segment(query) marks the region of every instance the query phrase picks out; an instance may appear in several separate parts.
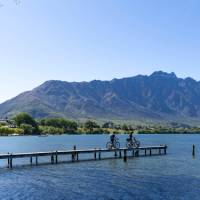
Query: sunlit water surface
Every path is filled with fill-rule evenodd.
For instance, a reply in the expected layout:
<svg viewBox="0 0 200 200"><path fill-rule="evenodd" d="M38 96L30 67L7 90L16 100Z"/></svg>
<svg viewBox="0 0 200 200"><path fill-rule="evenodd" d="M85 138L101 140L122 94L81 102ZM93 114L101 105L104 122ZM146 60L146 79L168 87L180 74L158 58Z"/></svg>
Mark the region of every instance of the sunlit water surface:
<svg viewBox="0 0 200 200"><path fill-rule="evenodd" d="M116 159L97 161L91 161L75 163L68 163L56 165L22 166L24 167L17 166L12 170L6 169L6 161L1 161L0 178L0 200L56 200L83 199L87 200L94 199L122 199L155 200L164 199L179 200L200 199L200 135L139 135L137 137L143 145L153 145L168 144L168 154L165 156L159 156L132 158L128 159L127 164L120 159ZM70 149L76 144L78 149L99 147L104 148L108 139L108 135L87 135L77 136L69 135L71 136L27 137L0 137L0 153L15 152L46 151L53 150L63 150ZM197 149L195 158L192 157L192 144L196 144ZM29 163L29 160L18 160L14 165L22 163ZM127 136L121 134L119 138L122 144Z"/></svg>

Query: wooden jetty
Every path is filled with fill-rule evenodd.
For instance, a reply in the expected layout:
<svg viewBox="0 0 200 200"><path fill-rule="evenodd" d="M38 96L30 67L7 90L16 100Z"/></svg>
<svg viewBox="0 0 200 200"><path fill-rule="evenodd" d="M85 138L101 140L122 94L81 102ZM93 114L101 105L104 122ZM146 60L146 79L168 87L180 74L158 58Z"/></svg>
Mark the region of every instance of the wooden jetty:
<svg viewBox="0 0 200 200"><path fill-rule="evenodd" d="M73 150L61 151L38 152L22 153L14 153L0 154L0 160L7 160L7 167L11 169L13 168L13 161L19 158L28 158L29 160L30 165L34 165L33 164L37 165L39 164L39 158L42 157L49 157L50 159L50 164L58 164L59 162L59 157L62 156L68 156L68 161L73 162L88 160L84 158L83 154L90 156L90 160L98 160L105 159L105 155L110 152L110 153L114 153L108 158L120 158L124 160L126 162L128 157L150 156L155 155L164 155L166 154L167 146L165 145L161 145L159 146L149 146L136 148L132 148L106 149L100 149L94 148L96 149L91 149L77 150L75 145ZM40 162L41 165L43 163L41 162Z"/></svg>

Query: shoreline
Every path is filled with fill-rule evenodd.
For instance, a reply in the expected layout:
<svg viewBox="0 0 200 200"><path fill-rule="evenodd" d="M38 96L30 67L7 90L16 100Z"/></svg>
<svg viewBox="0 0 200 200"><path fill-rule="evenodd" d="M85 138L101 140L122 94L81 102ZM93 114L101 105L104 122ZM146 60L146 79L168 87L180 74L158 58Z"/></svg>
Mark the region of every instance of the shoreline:
<svg viewBox="0 0 200 200"><path fill-rule="evenodd" d="M72 135L72 136L91 135L96 135L94 136L101 135L108 135L109 137L110 133L67 133L65 134L49 134L43 135L39 134L38 135L36 134L25 135L27 134L22 135L20 134L21 135L16 134L0 135L0 137L20 137L25 136L30 137L28 136L44 137L44 138L50 136L62 136L69 135L67 136ZM137 136L142 135L200 135L200 132L187 132L189 133L182 132L176 133L178 132L170 133L166 133L168 132L162 133L163 132L157 133L147 133L143 132L145 133L137 133L133 134L136 136L137 134ZM130 133L118 133L115 135L127 135Z"/></svg>

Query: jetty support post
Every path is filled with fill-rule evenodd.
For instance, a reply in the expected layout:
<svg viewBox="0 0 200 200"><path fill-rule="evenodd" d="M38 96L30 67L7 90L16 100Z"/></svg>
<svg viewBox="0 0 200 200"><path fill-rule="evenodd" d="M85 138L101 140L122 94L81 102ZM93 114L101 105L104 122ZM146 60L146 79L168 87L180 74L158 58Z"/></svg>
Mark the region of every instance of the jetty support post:
<svg viewBox="0 0 200 200"><path fill-rule="evenodd" d="M99 160L101 160L101 147L99 150Z"/></svg>
<svg viewBox="0 0 200 200"><path fill-rule="evenodd" d="M72 152L72 162L76 161L75 160L76 152L75 153L76 149L76 145L75 144L73 148L74 152Z"/></svg>
<svg viewBox="0 0 200 200"><path fill-rule="evenodd" d="M159 155L161 155L161 148L159 148Z"/></svg>
<svg viewBox="0 0 200 200"><path fill-rule="evenodd" d="M164 153L166 156L167 152L167 145L165 145L164 149Z"/></svg>
<svg viewBox="0 0 200 200"><path fill-rule="evenodd" d="M74 152L75 150L74 155L74 162L75 160L78 161L79 159L79 154L80 153L76 152L77 148L75 144L74 148Z"/></svg>
<svg viewBox="0 0 200 200"><path fill-rule="evenodd" d="M122 154L120 149L119 152L119 157L122 158Z"/></svg>
<svg viewBox="0 0 200 200"><path fill-rule="evenodd" d="M8 163L8 167L7 165L8 169L10 166L10 157L8 152L8 161L7 159Z"/></svg>
<svg viewBox="0 0 200 200"><path fill-rule="evenodd" d="M54 164L54 154L52 152L51 159L51 164Z"/></svg>
<svg viewBox="0 0 200 200"><path fill-rule="evenodd" d="M56 150L55 157L55 161L57 165L58 163L58 152Z"/></svg>
<svg viewBox="0 0 200 200"><path fill-rule="evenodd" d="M36 156L35 159L36 161L36 165L38 165L38 156Z"/></svg>
<svg viewBox="0 0 200 200"><path fill-rule="evenodd" d="M152 149L150 147L150 157L152 154Z"/></svg>
<svg viewBox="0 0 200 200"><path fill-rule="evenodd" d="M115 154L114 155L116 159L117 157L117 150L115 148Z"/></svg>
<svg viewBox="0 0 200 200"><path fill-rule="evenodd" d="M147 154L147 152L145 148L145 157Z"/></svg>
<svg viewBox="0 0 200 200"><path fill-rule="evenodd" d="M193 145L192 148L192 156L195 157L195 145Z"/></svg>
<svg viewBox="0 0 200 200"><path fill-rule="evenodd" d="M135 155L135 151L136 150L132 149L132 154L133 158Z"/></svg>
<svg viewBox="0 0 200 200"><path fill-rule="evenodd" d="M13 166L12 163L12 154L10 154L10 158L9 165L10 163L10 168L11 170Z"/></svg>
<svg viewBox="0 0 200 200"><path fill-rule="evenodd" d="M95 147L94 156L95 161L97 157L96 151L96 148Z"/></svg>
<svg viewBox="0 0 200 200"><path fill-rule="evenodd" d="M32 155L30 158L30 162L31 166L32 164L33 159L32 161Z"/></svg>
<svg viewBox="0 0 200 200"><path fill-rule="evenodd" d="M79 153L77 151L76 156L76 161L79 161Z"/></svg>
<svg viewBox="0 0 200 200"><path fill-rule="evenodd" d="M124 149L124 162L127 162L127 151L128 150Z"/></svg>
<svg viewBox="0 0 200 200"><path fill-rule="evenodd" d="M138 157L139 157L139 150L138 148L135 152L135 156Z"/></svg>

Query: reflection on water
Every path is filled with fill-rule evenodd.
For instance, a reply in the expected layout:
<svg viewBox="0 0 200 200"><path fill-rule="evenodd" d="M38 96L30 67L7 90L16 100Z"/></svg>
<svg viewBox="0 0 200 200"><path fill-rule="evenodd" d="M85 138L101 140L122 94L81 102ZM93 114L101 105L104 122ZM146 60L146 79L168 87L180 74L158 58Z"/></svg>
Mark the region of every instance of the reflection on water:
<svg viewBox="0 0 200 200"><path fill-rule="evenodd" d="M50 165L43 165L35 167L18 167L11 170L4 168L0 168L0 200L7 200L14 199L21 200L37 200L87 199L131 199L146 200L168 199L172 200L177 199L199 199L200 191L199 184L200 186L200 136L196 135L186 136L188 135L139 135L138 137L143 144L159 145L160 144L167 144L169 147L167 156L158 156L134 158L128 159L128 163L124 163L122 159L105 160L93 162L85 162L68 164ZM90 136L85 135L83 136L51 136L46 138L38 137L0 137L0 150L2 153L11 152L43 151L51 150L70 149L76 144L80 148L84 148L105 147L108 136L104 135ZM192 156L192 144L196 144L196 155L195 160ZM121 142L125 141L126 135L119 136Z"/></svg>

